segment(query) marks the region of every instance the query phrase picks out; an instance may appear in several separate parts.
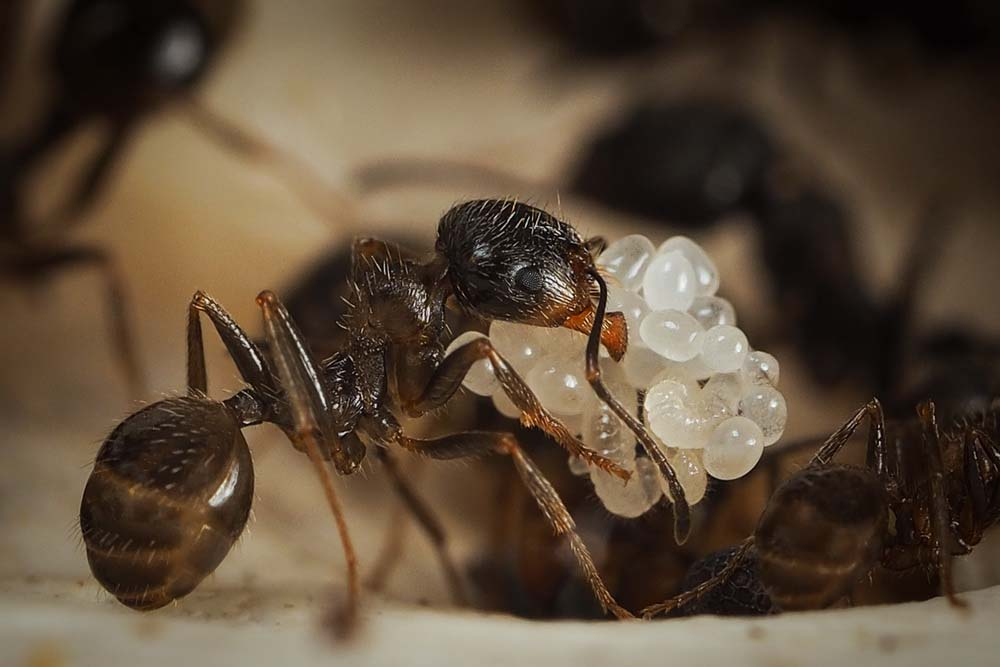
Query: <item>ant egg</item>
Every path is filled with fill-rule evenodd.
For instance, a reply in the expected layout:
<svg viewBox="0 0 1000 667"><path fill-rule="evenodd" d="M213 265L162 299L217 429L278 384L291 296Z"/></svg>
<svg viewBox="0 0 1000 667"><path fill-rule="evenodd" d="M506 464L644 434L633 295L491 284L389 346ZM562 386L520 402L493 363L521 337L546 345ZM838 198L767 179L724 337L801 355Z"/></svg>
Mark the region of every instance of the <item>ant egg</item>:
<svg viewBox="0 0 1000 667"><path fill-rule="evenodd" d="M729 325L718 325L706 331L702 339L701 358L705 365L714 371L726 373L740 370L749 351L749 344L746 336L739 328Z"/></svg>
<svg viewBox="0 0 1000 667"><path fill-rule="evenodd" d="M584 412L582 420L582 440L587 447L621 465L629 463L635 458L635 438L609 407L600 401L591 401Z"/></svg>
<svg viewBox="0 0 1000 667"><path fill-rule="evenodd" d="M649 387L657 376L672 363L656 352L643 345L637 345L630 343L628 350L622 360L622 365L628 383L634 387L641 388Z"/></svg>
<svg viewBox="0 0 1000 667"><path fill-rule="evenodd" d="M697 281L693 267L684 255L676 251L656 255L650 263L643 278L643 294L651 309L656 310L674 309L685 312L693 303L697 289Z"/></svg>
<svg viewBox="0 0 1000 667"><path fill-rule="evenodd" d="M492 402L499 413L506 417L514 419L519 419L521 415L521 411L507 395L504 391L500 390L492 394Z"/></svg>
<svg viewBox="0 0 1000 667"><path fill-rule="evenodd" d="M721 297L715 296L699 296L694 301L688 311L706 330L718 325L736 325L736 318L735 309L729 301Z"/></svg>
<svg viewBox="0 0 1000 667"><path fill-rule="evenodd" d="M716 479L725 480L732 480L743 476L753 469L762 456L764 444L764 436L759 426L746 417L737 416L727 419L716 427L704 448L703 460L706 472Z"/></svg>
<svg viewBox="0 0 1000 667"><path fill-rule="evenodd" d="M667 240L658 248L657 253L662 254L674 251L680 252L690 263L694 271L697 286L696 294L700 296L711 296L718 290L720 281L718 269L703 248L691 239L685 236L676 236Z"/></svg>
<svg viewBox="0 0 1000 667"><path fill-rule="evenodd" d="M630 235L611 243L597 259L596 263L606 275L615 279L625 290L636 291L641 287L644 272L655 252L655 247L649 239L641 235Z"/></svg>
<svg viewBox="0 0 1000 667"><path fill-rule="evenodd" d="M527 373L541 356L541 346L538 333L544 333L543 329L498 320L494 320L490 325L489 336L498 352L521 374ZM540 329L537 333L531 329Z"/></svg>
<svg viewBox="0 0 1000 667"><path fill-rule="evenodd" d="M648 458L642 457L635 460L633 469L634 475L626 485L621 479L597 468L591 469L591 479L596 493L607 510L614 514L627 518L635 518L645 513L658 501L662 494L657 477L658 473L654 465Z"/></svg>
<svg viewBox="0 0 1000 667"><path fill-rule="evenodd" d="M769 386L762 386L754 388L740 399L740 411L742 415L748 418L759 426L764 436L763 446L768 446L778 441L783 433L787 422L787 408L785 400L782 394L774 388Z"/></svg>
<svg viewBox="0 0 1000 667"><path fill-rule="evenodd" d="M651 387L647 392L644 404L645 417L650 430L667 446L682 449L704 447L713 429L725 415L707 414L694 398L694 390L676 380L664 380Z"/></svg>
<svg viewBox="0 0 1000 667"><path fill-rule="evenodd" d="M743 392L742 382L740 374L734 373L718 373L711 376L701 390L701 398L709 410L719 414L736 415Z"/></svg>
<svg viewBox="0 0 1000 667"><path fill-rule="evenodd" d="M580 457L571 455L568 459L568 466L572 474L579 476L590 475L590 468L586 461Z"/></svg>
<svg viewBox="0 0 1000 667"><path fill-rule="evenodd" d="M670 360L682 362L692 359L701 352L701 336L705 331L692 316L680 310L671 309L652 312L644 318L640 326L640 337L648 347Z"/></svg>
<svg viewBox="0 0 1000 667"><path fill-rule="evenodd" d="M580 366L560 355L548 355L538 362L525 377L526 382L546 408L562 415L579 415L583 411L587 398L592 391L581 371L574 367Z"/></svg>
<svg viewBox="0 0 1000 667"><path fill-rule="evenodd" d="M465 388L480 396L490 396L500 390L500 384L495 376L492 364L488 359L483 359L476 362L471 366L462 383ZM487 338L484 334L474 331L470 331L461 334L454 339L446 350L445 357L449 355L456 349L478 338Z"/></svg>
<svg viewBox="0 0 1000 667"><path fill-rule="evenodd" d="M777 359L768 353L759 350L750 352L744 361L741 372L745 383L752 385L769 385L776 388L779 380L780 368Z"/></svg>
<svg viewBox="0 0 1000 667"><path fill-rule="evenodd" d="M608 292L607 312L622 312L626 319L630 347L636 343L641 342L638 335L640 323L649 311L648 305L643 298L637 294L618 287L609 285Z"/></svg>
<svg viewBox="0 0 1000 667"><path fill-rule="evenodd" d="M675 470L678 480L684 492L687 502L691 505L698 503L704 498L708 484L707 474L702 461L702 454L699 450L683 449L676 449L668 452L668 461ZM672 497L669 490L669 486L662 476L660 481L663 494L672 502Z"/></svg>

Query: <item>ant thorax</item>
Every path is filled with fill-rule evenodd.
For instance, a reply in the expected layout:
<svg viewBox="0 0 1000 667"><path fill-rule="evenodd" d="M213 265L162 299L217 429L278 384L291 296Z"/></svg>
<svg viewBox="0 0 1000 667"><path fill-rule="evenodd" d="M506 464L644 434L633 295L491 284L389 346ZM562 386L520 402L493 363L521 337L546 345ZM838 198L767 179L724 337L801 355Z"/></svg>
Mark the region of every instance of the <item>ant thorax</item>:
<svg viewBox="0 0 1000 667"><path fill-rule="evenodd" d="M601 372L612 393L634 413L642 415L676 472L690 504L704 498L709 476L723 481L747 475L760 460L764 447L776 443L784 431L787 414L785 399L776 388L779 370L777 360L765 352L752 350L744 333L737 327L734 307L718 295L719 273L707 253L688 237L673 237L657 248L648 238L635 234L612 243L595 261L608 284L608 312L623 312L628 326L628 348L620 363L616 363L605 348L601 350ZM488 337L537 395L544 406L580 436L585 445L634 473L636 480L624 486L611 475L571 456L569 463L575 474L589 475L606 509L630 518L646 512L670 491L653 461L637 453L636 440L627 427L590 389L585 366L586 335L563 328L545 328L494 320ZM491 396L499 412L517 418L520 412L503 393L488 361L479 361L465 378L465 387L477 394ZM448 353L480 334L469 332L452 341Z"/></svg>

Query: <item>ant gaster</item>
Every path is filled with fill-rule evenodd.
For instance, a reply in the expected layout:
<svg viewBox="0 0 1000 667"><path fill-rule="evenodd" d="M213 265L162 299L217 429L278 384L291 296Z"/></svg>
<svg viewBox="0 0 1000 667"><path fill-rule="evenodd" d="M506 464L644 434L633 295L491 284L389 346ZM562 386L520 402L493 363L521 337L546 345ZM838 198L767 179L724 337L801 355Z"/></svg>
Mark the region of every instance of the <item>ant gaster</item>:
<svg viewBox="0 0 1000 667"><path fill-rule="evenodd" d="M980 541L984 531L1000 519L1000 403L977 415L950 420L943 429L939 425L934 401L919 403L916 418L886 425L880 402L875 398L830 436L806 467L781 484L769 500L753 536L734 549L717 575L664 603L643 610L646 617L697 603L711 593L726 598L735 580L744 588L763 589L768 595L753 597L755 603L740 610L746 614L767 613L775 606L783 610L820 609L849 596L855 584L879 565L890 571L901 572L921 568L937 576L941 589L954 606L965 606L954 594L951 572L951 557L966 554ZM870 423L866 467L833 463L833 459L867 417Z"/></svg>
<svg viewBox="0 0 1000 667"><path fill-rule="evenodd" d="M356 471L366 453L366 443L391 461L391 445L431 458L450 459L498 453L507 455L555 532L566 537L601 606L619 617L631 617L608 592L560 497L510 433L468 431L428 440L405 436L394 413L417 418L445 404L457 391L472 364L489 358L504 391L522 411L522 423L541 429L571 453L626 480L628 473L586 447L539 404L534 394L486 338L476 339L445 356L445 303L453 298L462 309L484 318L588 331L587 375L596 392L632 430L671 484L677 540L685 540L690 527L689 509L673 469L635 417L606 391L597 362L601 342L616 360L626 352L627 331L622 313L606 314L607 286L594 265L592 247L569 225L540 209L510 200L480 200L455 206L441 219L434 257L422 262L391 245L374 239L356 239L352 259L352 309L345 321L346 341L340 352L317 364L278 297L265 290L256 299L263 312L267 358L220 305L199 291L190 302L188 338L188 395L156 402L123 421L102 445L82 499L81 525L91 569L98 581L124 604L137 609L155 609L187 594L218 566L242 530L250 508L253 472L241 428L265 422L279 425L296 448L307 454L319 473L347 555L348 597L344 620L353 618L358 596L357 565L325 460L331 460L341 475ZM221 402L209 400L199 313L207 314L249 387ZM457 578L443 548L441 532L413 492L401 494L422 527L439 543L438 553L452 582Z"/></svg>

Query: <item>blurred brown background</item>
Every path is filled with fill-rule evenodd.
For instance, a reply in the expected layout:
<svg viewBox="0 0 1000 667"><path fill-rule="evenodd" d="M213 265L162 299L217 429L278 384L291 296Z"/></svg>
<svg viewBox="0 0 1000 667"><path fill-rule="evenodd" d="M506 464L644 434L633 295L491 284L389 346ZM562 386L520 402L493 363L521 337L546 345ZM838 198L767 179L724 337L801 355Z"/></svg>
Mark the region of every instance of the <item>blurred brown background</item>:
<svg viewBox="0 0 1000 667"><path fill-rule="evenodd" d="M0 589L23 594L24 581L84 582L82 596L98 598L74 530L79 499L96 448L117 421L140 403L183 389L185 312L194 289L209 291L250 331L260 332L254 297L261 289L288 287L310 264L358 233L391 233L400 227L431 240L439 215L456 201L486 194L527 196L553 208L588 234L645 233L658 242L678 229L610 212L555 189L595 128L618 117L633 99L650 95L671 99L707 96L744 103L758 114L797 166L848 204L865 280L877 293L891 289L915 222L931 194L943 195L950 206L939 263L919 296L918 323L923 330L944 323L1000 335L1000 312L994 298L1000 242L996 157L1000 149L998 81L993 56L937 57L896 32L868 34L798 14L772 14L699 24L634 57L584 57L567 49L524 2L440 0L419 2L299 0L295 2L255 2L196 95L217 112L305 160L327 183L353 196L352 172L363 164L409 157L451 158L499 168L540 185L520 193L486 182L404 187L357 199L355 213L321 219L260 165L227 154L170 111L154 116L137 131L100 201L71 235L111 249L126 279L136 336L151 393L129 397L110 351L100 282L90 270L61 273L28 288L7 283L0 287L0 452ZM259 480L252 529L205 587L210 591L239 585L307 591L339 575L339 546L307 464L274 429L260 428L250 435ZM737 215L694 235L719 262L724 291L747 326L765 331L782 314L770 308L751 221ZM63 2L28 2L0 115L6 137L15 137L39 117L48 86L39 64L52 23ZM816 386L787 349L778 349L790 417L786 439L829 432L867 397L864 386ZM437 508L462 507L461 515L443 512L462 559L484 540L480 522L495 499L477 484L478 464L423 466L420 486ZM370 566L389 518L388 490L375 465L342 484L361 564ZM447 597L428 544L411 529L405 566L389 587L393 597L442 603ZM85 133L43 169L33 184L32 205L41 208L60 190L94 137ZM210 385L220 397L242 385L215 339L209 341ZM979 580L998 577L994 563Z"/></svg>

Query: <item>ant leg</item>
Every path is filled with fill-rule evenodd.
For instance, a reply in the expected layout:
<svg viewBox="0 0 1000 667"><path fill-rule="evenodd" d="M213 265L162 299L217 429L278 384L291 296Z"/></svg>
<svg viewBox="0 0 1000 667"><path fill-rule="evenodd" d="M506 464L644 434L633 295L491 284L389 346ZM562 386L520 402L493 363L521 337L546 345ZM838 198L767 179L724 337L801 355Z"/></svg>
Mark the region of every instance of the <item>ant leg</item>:
<svg viewBox="0 0 1000 667"><path fill-rule="evenodd" d="M917 410L923 433L921 438L925 459L929 467L931 525L932 541L932 553L937 566L942 591L953 607L967 607L965 602L957 598L954 590L951 567L952 554L950 540L950 515L944 481L944 468L942 460L939 432L934 401L925 401L918 405Z"/></svg>
<svg viewBox="0 0 1000 667"><path fill-rule="evenodd" d="M106 304L114 352L125 376L130 392L137 396L145 394L146 386L137 355L134 335L131 328L124 283L114 259L102 248L78 245L74 245L45 250L40 256L31 260L30 264L23 267L26 272L44 272L60 266L91 265L99 271L105 283Z"/></svg>
<svg viewBox="0 0 1000 667"><path fill-rule="evenodd" d="M395 458L389 450L378 446L376 450L390 477L393 487L403 504L431 540L442 568L445 574L454 602L459 605L466 606L468 601L459 572L448 552L445 532L440 522L429 507L417 494L403 475ZM397 558L386 558L387 564L380 568L385 572L380 578L385 579L396 564Z"/></svg>
<svg viewBox="0 0 1000 667"><path fill-rule="evenodd" d="M81 220L81 216L92 204L99 195L112 169L120 157L132 134L133 126L131 120L122 120L114 123L111 129L111 135L87 168L83 178L76 184L70 197L55 214L53 224L66 229Z"/></svg>
<svg viewBox="0 0 1000 667"><path fill-rule="evenodd" d="M587 448L566 427L562 422L548 412L518 374L499 353L488 338L483 337L472 341L455 350L436 366L428 381L420 388L412 385L419 383L419 369L408 368L408 376L399 379L402 409L408 416L417 417L443 405L455 394L472 365L483 359L489 360L504 392L522 412L521 422L526 426L539 428L550 436L569 453L627 481L631 474L608 459Z"/></svg>
<svg viewBox="0 0 1000 667"><path fill-rule="evenodd" d="M648 620L654 616L668 613L684 605L697 600L729 580L748 555L755 539L751 537L746 539L730 557L723 569L716 575L688 591L679 594L663 602L644 608L641 612L644 619Z"/></svg>
<svg viewBox="0 0 1000 667"><path fill-rule="evenodd" d="M224 149L248 161L264 165L287 190L323 220L332 221L356 218L354 203L342 193L324 183L313 168L292 154L240 127L235 123L210 109L193 97L186 97L179 105L195 128Z"/></svg>
<svg viewBox="0 0 1000 667"><path fill-rule="evenodd" d="M851 438L866 416L870 419L871 425L869 436L869 442L868 463L880 477L884 477L886 473L885 422L881 404L877 398L873 399L856 411L854 415L831 435L826 440L820 449L810 461L806 467L816 467L828 465L833 458Z"/></svg>
<svg viewBox="0 0 1000 667"><path fill-rule="evenodd" d="M333 442L335 452L341 449L337 432L330 417L328 398L321 383L319 371L294 323L276 295L269 291L262 291L256 299L262 311L266 338L288 406L293 427L286 431L290 439L305 451L319 476L327 501L336 522L347 566L348 594L346 604L333 619L335 632L342 637L348 636L354 627L357 619L360 587L357 561L342 508L335 489L331 473L324 463L323 446Z"/></svg>
<svg viewBox="0 0 1000 667"><path fill-rule="evenodd" d="M591 274L598 284L600 295L593 324L587 341L586 360L587 378L598 397L622 420L636 437L649 457L657 466L669 486L673 501L674 524L674 536L678 544L683 544L688 538L691 527L690 509L683 489L673 468L668 461L664 452L633 414L616 399L602 380L599 359L599 348L607 301L607 286L602 276L595 270Z"/></svg>
<svg viewBox="0 0 1000 667"><path fill-rule="evenodd" d="M244 380L263 396L275 396L279 394L277 381L259 349L223 307L208 295L199 290L193 296L190 302L188 312L187 345L188 394L207 394L207 376L205 363L202 330L199 313L206 313Z"/></svg>
<svg viewBox="0 0 1000 667"><path fill-rule="evenodd" d="M399 433L392 438L397 444L414 453L436 459L449 459L473 457L489 453L501 453L509 456L523 482L557 535L565 536L596 597L606 612L610 611L619 619L633 618L632 614L618 604L603 582L587 548L575 529L575 522L555 490L541 472L522 450L515 437L510 433L468 431L430 440L424 440L407 437Z"/></svg>

